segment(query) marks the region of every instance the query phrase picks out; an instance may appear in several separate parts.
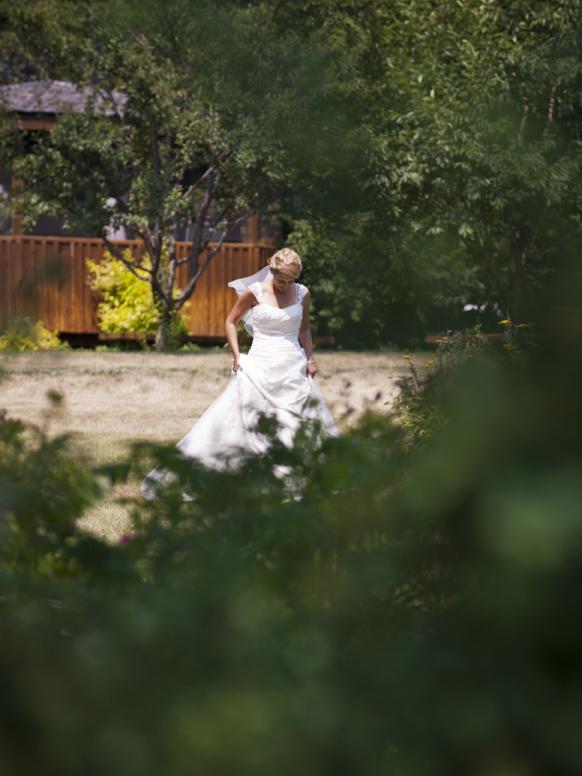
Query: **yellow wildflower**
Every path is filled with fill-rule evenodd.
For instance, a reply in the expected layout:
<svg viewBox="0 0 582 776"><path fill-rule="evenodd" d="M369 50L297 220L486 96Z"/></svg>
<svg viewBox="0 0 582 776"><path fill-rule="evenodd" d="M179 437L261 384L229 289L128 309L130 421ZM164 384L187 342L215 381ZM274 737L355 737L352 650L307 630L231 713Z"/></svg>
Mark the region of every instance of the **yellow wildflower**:
<svg viewBox="0 0 582 776"><path fill-rule="evenodd" d="M507 325L511 323L511 321L507 319L506 319L499 321L499 324L503 325Z"/></svg>

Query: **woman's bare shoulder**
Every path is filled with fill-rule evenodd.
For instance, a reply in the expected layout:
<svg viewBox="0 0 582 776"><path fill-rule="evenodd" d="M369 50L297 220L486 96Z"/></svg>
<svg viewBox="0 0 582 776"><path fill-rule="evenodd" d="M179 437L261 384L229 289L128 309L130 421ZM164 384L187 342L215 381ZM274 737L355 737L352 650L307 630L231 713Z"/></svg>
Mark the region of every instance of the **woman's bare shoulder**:
<svg viewBox="0 0 582 776"><path fill-rule="evenodd" d="M253 305L257 304L259 301L261 292L260 283L256 282L247 287L239 298L249 302Z"/></svg>

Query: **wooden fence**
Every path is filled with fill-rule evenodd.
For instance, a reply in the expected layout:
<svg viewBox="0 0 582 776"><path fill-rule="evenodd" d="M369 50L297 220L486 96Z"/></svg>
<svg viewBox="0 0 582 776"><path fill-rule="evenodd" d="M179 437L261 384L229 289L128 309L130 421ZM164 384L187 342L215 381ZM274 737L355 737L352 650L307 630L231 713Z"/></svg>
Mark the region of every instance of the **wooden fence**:
<svg viewBox="0 0 582 776"><path fill-rule="evenodd" d="M99 334L96 315L98 295L90 289L87 283L88 275L85 259L101 260L104 250L103 242L97 238L55 237L16 235L2 235L0 239L0 324L15 315L26 315L43 322L47 328L69 334ZM255 273L274 251L273 245L241 243L225 243L213 259L199 281L185 314L190 336L204 338L224 337L224 320L237 295L226 285L231 279ZM141 250L139 241L113 241L122 249ZM178 268L177 285L183 287L187 281L187 265ZM178 257L186 257L191 243L178 243Z"/></svg>

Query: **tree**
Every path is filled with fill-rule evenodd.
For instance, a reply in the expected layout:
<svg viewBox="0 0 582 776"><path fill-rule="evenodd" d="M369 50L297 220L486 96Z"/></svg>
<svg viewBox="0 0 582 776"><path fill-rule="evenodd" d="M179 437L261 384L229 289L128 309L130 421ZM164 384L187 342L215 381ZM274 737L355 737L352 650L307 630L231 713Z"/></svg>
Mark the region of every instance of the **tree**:
<svg viewBox="0 0 582 776"><path fill-rule="evenodd" d="M401 117L399 164L395 165L417 227L427 234L455 236L469 263L479 269L484 294L497 299L514 320L524 320L535 314L539 292L557 270L564 253L575 249L573 240L580 198L580 160L577 148L580 140L580 39L575 1L534 8L516 3L511 14L501 13L497 4L482 4L471 10L460 5L438 11L439 34L431 47L429 33L417 79L420 87L408 113ZM455 53L454 38L462 42ZM430 30L429 24L418 28Z"/></svg>
<svg viewBox="0 0 582 776"><path fill-rule="evenodd" d="M315 36L307 47L292 30L286 35L274 35L270 9L229 2L210 3L179 0L163 4L133 0L95 0L86 6L41 0L11 14L11 32L20 34L18 46L37 48L43 40L45 56L41 69L52 77L65 77L89 92L84 111L63 115L50 135L35 142L32 152L17 165L26 183L24 205L29 222L45 211L63 216L66 227L81 226L102 235L108 249L140 279L149 283L161 317L155 345L159 349L169 346L173 317L191 296L197 283L232 228L251 210L272 210L305 172L322 181L333 172L339 146L347 136L334 123L330 113L349 116L349 111L338 112L334 88L342 63L331 55L322 36ZM142 239L152 267L138 256L130 261L107 237L109 225L127 225ZM193 245L187 257L179 258L176 251L176 231L191 223ZM176 274L182 263L188 265L188 281L180 293L175 290Z"/></svg>
<svg viewBox="0 0 582 776"><path fill-rule="evenodd" d="M361 343L372 333L376 342L392 338L404 321L419 334L428 325L458 323L463 301L498 301L514 320L527 320L540 308L539 297L567 253L572 258L577 249L574 233L579 226L580 177L580 1L574 0L540 4L487 2L471 3L383 3L361 0L343 4L297 0L282 6L282 24L301 24L305 30L323 24L336 45L352 49L362 111L365 168L359 202L347 219L334 220L305 208L295 238L315 252L317 265L325 272L330 263L317 248L323 244L336 261L321 280L315 296L324 297L327 319L341 329L357 332ZM313 234L306 243L305 223Z"/></svg>

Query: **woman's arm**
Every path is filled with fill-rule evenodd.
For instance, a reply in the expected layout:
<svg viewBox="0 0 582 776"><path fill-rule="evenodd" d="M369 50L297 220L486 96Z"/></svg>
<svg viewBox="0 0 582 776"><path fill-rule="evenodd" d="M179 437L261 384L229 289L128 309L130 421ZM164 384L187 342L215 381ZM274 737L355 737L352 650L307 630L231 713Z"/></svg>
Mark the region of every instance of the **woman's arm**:
<svg viewBox="0 0 582 776"><path fill-rule="evenodd" d="M313 356L313 345L310 327L309 313L310 307L310 294L307 288L303 300L303 315L299 333L299 340L305 351L307 356L307 373L313 376L317 373L318 369L317 365Z"/></svg>
<svg viewBox="0 0 582 776"><path fill-rule="evenodd" d="M256 298L251 290L248 287L240 296L225 320L225 332L227 340L233 354L233 364L232 369L235 373L238 369L239 353L237 330L237 326L241 318L250 308L256 304Z"/></svg>

